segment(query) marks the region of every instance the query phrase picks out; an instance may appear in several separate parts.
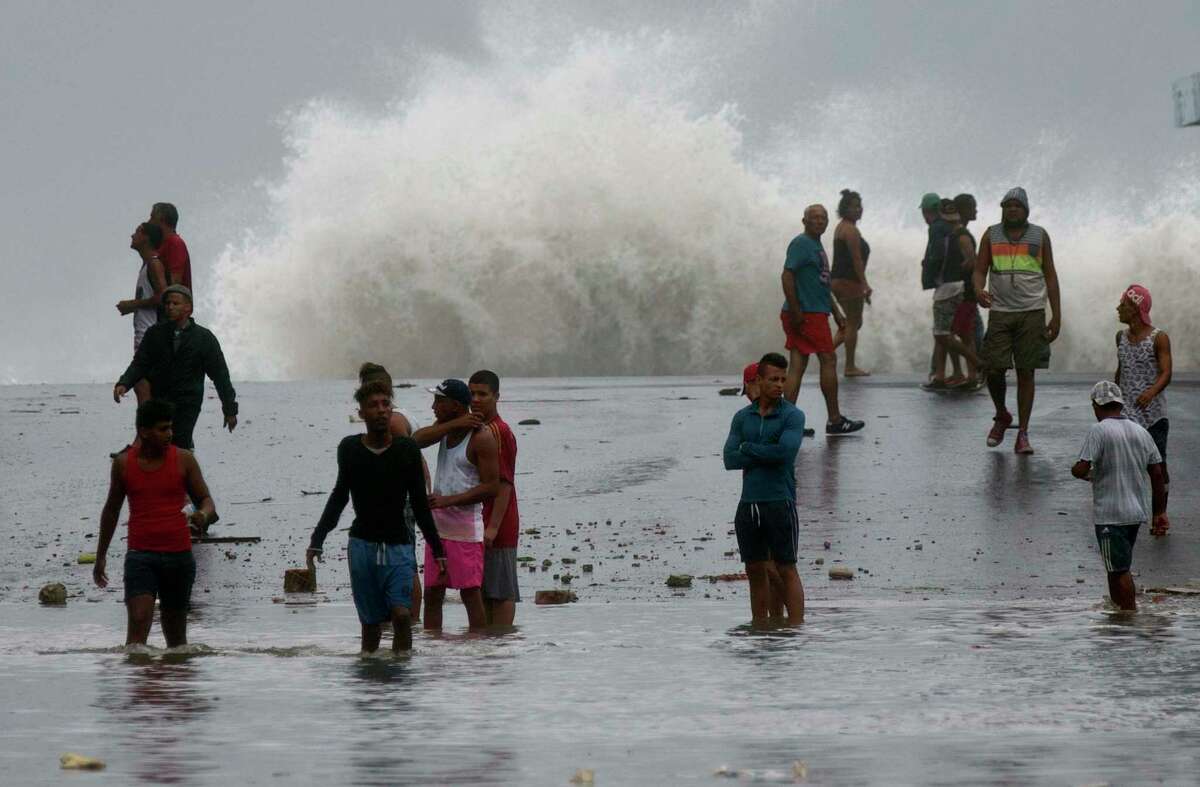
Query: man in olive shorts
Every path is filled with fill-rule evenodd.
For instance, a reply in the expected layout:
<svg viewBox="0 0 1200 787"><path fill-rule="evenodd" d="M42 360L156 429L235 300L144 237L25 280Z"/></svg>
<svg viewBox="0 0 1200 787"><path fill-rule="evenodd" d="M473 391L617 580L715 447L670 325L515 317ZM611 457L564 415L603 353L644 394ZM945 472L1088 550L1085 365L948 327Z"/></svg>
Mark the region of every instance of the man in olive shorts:
<svg viewBox="0 0 1200 787"><path fill-rule="evenodd" d="M1034 370L1048 368L1051 344L1057 337L1061 328L1059 288L1049 237L1044 229L1028 222L1029 204L1025 189L1018 187L1010 190L1002 200L1002 222L988 228L981 239L973 281L979 305L990 310L987 332L980 358L996 410L993 425L987 436L987 445L992 448L1000 444L1013 419L1006 406L1006 370L1015 367L1017 380L1018 433L1013 450L1020 455L1034 453L1027 435L1035 393ZM1052 317L1046 322L1044 307L1048 299Z"/></svg>

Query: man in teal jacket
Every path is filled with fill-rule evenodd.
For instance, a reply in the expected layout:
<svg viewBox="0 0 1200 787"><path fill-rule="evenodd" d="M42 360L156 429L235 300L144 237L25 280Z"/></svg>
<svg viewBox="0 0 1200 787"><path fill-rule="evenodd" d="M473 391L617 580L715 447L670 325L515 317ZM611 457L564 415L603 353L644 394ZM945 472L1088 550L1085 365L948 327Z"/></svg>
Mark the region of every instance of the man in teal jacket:
<svg viewBox="0 0 1200 787"><path fill-rule="evenodd" d="M756 624L768 619L770 596L768 566L773 562L784 584L783 598L789 625L803 622L804 596L801 581L796 568L798 537L794 462L802 440L805 422L805 414L783 397L788 361L778 353L767 353L758 363L759 398L734 415L723 453L725 467L729 470L741 470L743 475L742 492L735 519L735 528L739 549L749 581L752 616Z"/></svg>

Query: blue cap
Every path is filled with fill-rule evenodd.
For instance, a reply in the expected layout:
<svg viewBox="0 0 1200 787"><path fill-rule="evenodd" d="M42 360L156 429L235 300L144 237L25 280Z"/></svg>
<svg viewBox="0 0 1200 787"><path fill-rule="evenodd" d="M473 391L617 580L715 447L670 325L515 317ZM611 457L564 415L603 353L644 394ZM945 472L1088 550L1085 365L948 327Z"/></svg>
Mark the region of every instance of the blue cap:
<svg viewBox="0 0 1200 787"><path fill-rule="evenodd" d="M445 397L454 400L467 407L471 405L472 397L469 388L466 383L458 379L448 378L434 388L427 389L427 391L437 396Z"/></svg>

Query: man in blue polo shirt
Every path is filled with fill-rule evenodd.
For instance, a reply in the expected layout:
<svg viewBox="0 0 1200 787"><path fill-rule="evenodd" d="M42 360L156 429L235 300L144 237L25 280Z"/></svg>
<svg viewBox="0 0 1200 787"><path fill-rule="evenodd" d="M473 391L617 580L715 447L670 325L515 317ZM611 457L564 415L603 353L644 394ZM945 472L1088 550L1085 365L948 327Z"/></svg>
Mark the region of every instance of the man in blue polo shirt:
<svg viewBox="0 0 1200 787"><path fill-rule="evenodd" d="M758 362L758 399L734 415L723 453L726 470L742 470L742 492L735 519L736 537L749 581L752 617L755 624L768 620L770 598L769 567L773 563L783 583L783 600L789 624L802 623L804 613L804 593L796 567L798 540L794 462L803 437L805 414L783 397L788 363L779 353L768 353Z"/></svg>

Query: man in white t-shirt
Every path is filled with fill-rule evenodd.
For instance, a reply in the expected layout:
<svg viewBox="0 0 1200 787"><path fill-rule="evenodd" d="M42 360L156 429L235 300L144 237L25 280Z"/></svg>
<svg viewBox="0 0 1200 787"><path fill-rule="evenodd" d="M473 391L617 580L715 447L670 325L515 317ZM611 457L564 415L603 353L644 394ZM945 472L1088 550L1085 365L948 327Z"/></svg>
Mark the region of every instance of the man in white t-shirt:
<svg viewBox="0 0 1200 787"><path fill-rule="evenodd" d="M1113 602L1123 610L1136 610L1136 591L1130 572L1132 551L1140 525L1153 518L1152 532L1167 529L1165 509L1166 499L1161 456L1148 431L1122 414L1124 403L1120 387L1111 381L1099 381L1092 389L1091 398L1097 423L1089 428L1078 460L1072 468L1072 476L1092 482L1094 518L1097 537L1107 573L1110 596Z"/></svg>

